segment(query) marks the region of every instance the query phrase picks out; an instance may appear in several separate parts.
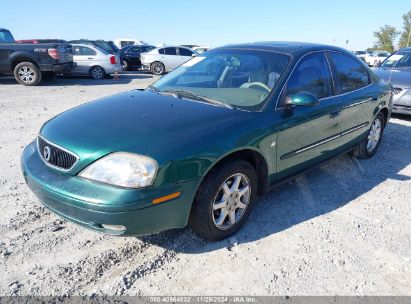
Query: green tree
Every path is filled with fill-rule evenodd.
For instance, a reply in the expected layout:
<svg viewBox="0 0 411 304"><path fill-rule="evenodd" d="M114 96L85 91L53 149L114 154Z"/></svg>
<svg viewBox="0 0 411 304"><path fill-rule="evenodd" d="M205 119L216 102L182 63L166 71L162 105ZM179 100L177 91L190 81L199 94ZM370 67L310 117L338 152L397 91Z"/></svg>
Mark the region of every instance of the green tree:
<svg viewBox="0 0 411 304"><path fill-rule="evenodd" d="M403 31L401 34L399 42L399 48L408 47L406 46L411 46L411 11L408 12L402 16L403 20Z"/></svg>
<svg viewBox="0 0 411 304"><path fill-rule="evenodd" d="M382 27L381 26L379 31L374 32L374 36L377 40L374 46L377 49L392 52L394 51L394 41L395 39L399 34L395 27L387 25L386 25Z"/></svg>

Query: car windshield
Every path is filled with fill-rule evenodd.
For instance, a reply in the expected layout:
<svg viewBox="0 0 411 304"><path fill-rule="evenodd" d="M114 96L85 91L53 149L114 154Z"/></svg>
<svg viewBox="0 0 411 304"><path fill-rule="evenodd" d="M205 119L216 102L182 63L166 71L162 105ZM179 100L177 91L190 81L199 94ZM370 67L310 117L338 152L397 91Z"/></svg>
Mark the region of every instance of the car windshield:
<svg viewBox="0 0 411 304"><path fill-rule="evenodd" d="M185 63L175 70L162 78L154 84L151 88L159 93L163 92L173 94L179 97L213 103L221 106L225 106L252 111L257 111L261 108L276 85L283 73L290 60L289 55L269 51L222 49L208 52L196 57Z"/></svg>
<svg viewBox="0 0 411 304"><path fill-rule="evenodd" d="M404 67L411 67L411 51L405 52L406 51L401 51L392 55L385 60L380 66L383 67L393 67L397 68Z"/></svg>

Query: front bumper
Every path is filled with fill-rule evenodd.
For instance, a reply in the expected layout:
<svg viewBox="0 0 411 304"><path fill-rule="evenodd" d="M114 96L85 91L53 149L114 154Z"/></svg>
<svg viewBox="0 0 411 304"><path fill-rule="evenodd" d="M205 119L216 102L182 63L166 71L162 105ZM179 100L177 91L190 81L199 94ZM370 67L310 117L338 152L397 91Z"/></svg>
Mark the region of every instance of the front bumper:
<svg viewBox="0 0 411 304"><path fill-rule="evenodd" d="M114 235L141 235L155 233L169 229L186 227L192 203L200 179L198 179L161 187L149 187L141 189L130 189L111 186L86 180L79 177L57 171L45 165L38 155L36 145L32 143L24 149L21 159L21 166L26 183L44 205L49 209L62 217L82 226L101 232ZM175 192L182 192L178 198L156 205L152 204L151 200ZM118 231L105 228L102 225L121 225L126 227L125 231Z"/></svg>

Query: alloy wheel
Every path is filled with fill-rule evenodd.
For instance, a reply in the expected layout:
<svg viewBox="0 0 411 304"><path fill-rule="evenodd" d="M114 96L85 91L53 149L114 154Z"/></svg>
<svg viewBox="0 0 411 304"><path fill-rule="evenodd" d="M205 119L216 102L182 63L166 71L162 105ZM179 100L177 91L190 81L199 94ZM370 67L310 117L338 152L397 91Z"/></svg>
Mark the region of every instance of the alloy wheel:
<svg viewBox="0 0 411 304"><path fill-rule="evenodd" d="M225 230L229 229L239 222L246 210L250 201L251 195L251 185L247 176L241 173L238 173L231 176L222 183L214 199L212 206L212 215L213 221L216 227L221 230Z"/></svg>
<svg viewBox="0 0 411 304"><path fill-rule="evenodd" d="M99 79L103 78L103 73L104 75L102 68L94 68L92 71L92 75L94 79Z"/></svg>
<svg viewBox="0 0 411 304"><path fill-rule="evenodd" d="M382 123L380 119L378 118L373 121L368 137L367 144L367 151L369 152L373 152L377 146L381 136L382 127Z"/></svg>
<svg viewBox="0 0 411 304"><path fill-rule="evenodd" d="M26 66L22 66L18 71L18 75L21 80L26 83L30 83L34 81L35 74L33 70L30 67Z"/></svg>
<svg viewBox="0 0 411 304"><path fill-rule="evenodd" d="M153 65L153 69L154 73L158 75L163 73L163 68L161 64L160 63L156 63Z"/></svg>

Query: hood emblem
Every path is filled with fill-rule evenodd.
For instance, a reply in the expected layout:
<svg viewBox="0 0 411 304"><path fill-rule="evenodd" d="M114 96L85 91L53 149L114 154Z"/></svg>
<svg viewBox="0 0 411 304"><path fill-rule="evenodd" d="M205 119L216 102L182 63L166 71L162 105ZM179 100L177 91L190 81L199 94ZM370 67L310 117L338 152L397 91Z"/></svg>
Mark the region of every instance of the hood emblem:
<svg viewBox="0 0 411 304"><path fill-rule="evenodd" d="M43 150L43 156L46 161L49 161L51 156L51 150L49 146L45 146Z"/></svg>

